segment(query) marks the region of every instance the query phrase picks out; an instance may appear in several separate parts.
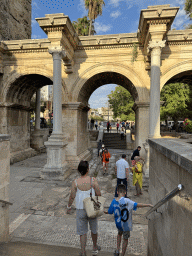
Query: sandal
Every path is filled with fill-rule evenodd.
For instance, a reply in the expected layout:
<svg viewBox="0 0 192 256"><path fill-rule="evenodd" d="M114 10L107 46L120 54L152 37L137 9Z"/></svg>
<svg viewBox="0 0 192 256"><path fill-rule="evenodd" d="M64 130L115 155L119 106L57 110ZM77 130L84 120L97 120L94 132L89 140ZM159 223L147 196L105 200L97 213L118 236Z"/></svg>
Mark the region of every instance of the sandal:
<svg viewBox="0 0 192 256"><path fill-rule="evenodd" d="M139 194L134 194L134 196L139 196Z"/></svg>
<svg viewBox="0 0 192 256"><path fill-rule="evenodd" d="M101 249L102 248L98 245L97 244L97 249L92 251L92 256L96 256Z"/></svg>

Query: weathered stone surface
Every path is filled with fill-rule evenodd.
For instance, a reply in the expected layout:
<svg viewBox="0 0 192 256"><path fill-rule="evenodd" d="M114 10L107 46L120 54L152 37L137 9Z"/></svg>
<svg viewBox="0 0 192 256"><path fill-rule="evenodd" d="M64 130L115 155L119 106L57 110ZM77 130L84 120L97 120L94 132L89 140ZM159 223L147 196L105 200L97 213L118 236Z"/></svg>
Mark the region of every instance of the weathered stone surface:
<svg viewBox="0 0 192 256"><path fill-rule="evenodd" d="M10 172L10 136L8 135L2 135L1 133L0 138L0 200L9 201L9 192ZM3 242L8 242L9 240L9 205L6 204L6 206L2 208L2 202L0 202L0 243Z"/></svg>
<svg viewBox="0 0 192 256"><path fill-rule="evenodd" d="M1 0L0 19L0 41L3 40L15 40L26 39L31 38L31 0Z"/></svg>
<svg viewBox="0 0 192 256"><path fill-rule="evenodd" d="M153 205L164 198L166 194L176 188L180 183L185 187L179 194L163 205L158 210L158 212L162 212L162 214L156 212L152 213L148 216L150 218L149 225L149 232L148 243L149 255L167 255L172 256L187 255L191 254L192 246L191 242L192 238L191 228L192 222L191 215L192 217L192 206L191 202L192 198L192 188L191 184L192 178L192 146L179 139L155 139L149 140L150 150L149 176L150 180L149 193Z"/></svg>

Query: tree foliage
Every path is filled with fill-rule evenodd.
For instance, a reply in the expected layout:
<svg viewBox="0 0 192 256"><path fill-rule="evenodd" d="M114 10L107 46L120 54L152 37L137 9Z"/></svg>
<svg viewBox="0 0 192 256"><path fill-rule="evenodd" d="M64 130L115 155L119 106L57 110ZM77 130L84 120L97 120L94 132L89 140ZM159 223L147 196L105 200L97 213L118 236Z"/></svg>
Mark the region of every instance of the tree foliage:
<svg viewBox="0 0 192 256"><path fill-rule="evenodd" d="M192 18L192 0L186 0L185 3L185 11L187 15L188 15L191 20ZM192 29L192 24L189 24L184 28L188 29Z"/></svg>
<svg viewBox="0 0 192 256"><path fill-rule="evenodd" d="M102 15L103 4L104 6L105 4L104 0L84 0L85 2L85 8L88 9L88 15L90 22L89 35L91 35L91 30L92 24L99 15Z"/></svg>
<svg viewBox="0 0 192 256"><path fill-rule="evenodd" d="M126 89L121 86L118 85L115 89L115 91L112 91L111 94L108 95L109 101L110 104L114 114L113 118L115 118L120 117L121 121L131 120L135 120L135 115L133 109L132 111L132 107L134 103L133 99L130 93Z"/></svg>
<svg viewBox="0 0 192 256"><path fill-rule="evenodd" d="M87 36L89 35L90 21L91 20L88 20L87 16L82 17L84 18L78 18L77 21L73 21L72 23L78 36ZM94 26L92 23L91 35L97 34L96 33L95 29L94 31Z"/></svg>
<svg viewBox="0 0 192 256"><path fill-rule="evenodd" d="M189 108L188 108L190 101L190 89L189 85L181 83L172 83L170 84L166 84L163 88L161 92L161 98L160 96L161 101L165 101L161 107L161 120L167 120L169 116L175 123L176 125L179 118L185 118L190 112Z"/></svg>
<svg viewBox="0 0 192 256"><path fill-rule="evenodd" d="M192 19L192 0L186 0L185 3L185 10L188 15L189 15L190 19Z"/></svg>

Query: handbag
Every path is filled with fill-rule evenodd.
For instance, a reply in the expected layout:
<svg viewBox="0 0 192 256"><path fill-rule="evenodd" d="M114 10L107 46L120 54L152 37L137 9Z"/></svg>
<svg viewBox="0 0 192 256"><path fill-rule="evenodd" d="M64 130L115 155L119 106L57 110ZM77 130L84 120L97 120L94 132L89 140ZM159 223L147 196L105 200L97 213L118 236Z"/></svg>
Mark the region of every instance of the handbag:
<svg viewBox="0 0 192 256"><path fill-rule="evenodd" d="M84 205L84 208L86 212L88 217L91 218L95 218L104 214L104 203L106 199L104 197L100 196L92 196L92 177L91 179L91 186L90 197L85 198L83 201Z"/></svg>

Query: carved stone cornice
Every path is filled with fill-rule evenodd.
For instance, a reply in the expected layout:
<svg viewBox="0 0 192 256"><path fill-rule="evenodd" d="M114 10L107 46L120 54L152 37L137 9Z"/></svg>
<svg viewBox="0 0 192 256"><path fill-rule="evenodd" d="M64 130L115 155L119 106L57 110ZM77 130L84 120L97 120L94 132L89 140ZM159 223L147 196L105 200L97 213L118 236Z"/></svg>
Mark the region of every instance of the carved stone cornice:
<svg viewBox="0 0 192 256"><path fill-rule="evenodd" d="M114 45L116 44L112 45L101 45L97 46L99 45L87 46L81 46L77 47L77 50L94 50L105 49L109 49L124 48L131 48L133 47L133 43L131 44L122 44Z"/></svg>
<svg viewBox="0 0 192 256"><path fill-rule="evenodd" d="M141 45L143 46L144 50L143 54L147 54L147 50L148 44L151 39L151 36L155 37L154 38L159 36L160 41L161 40L165 38L167 32L170 28L179 9L179 7L172 7L171 8L169 4L167 5L166 5L149 6L148 9L142 10L141 11L139 24L138 35L138 39ZM154 26L153 30L149 28L152 27Z"/></svg>
<svg viewBox="0 0 192 256"><path fill-rule="evenodd" d="M69 103L64 103L63 102L62 107L65 108L72 110L80 110L89 111L90 108L88 108L90 107L81 102L67 102Z"/></svg>
<svg viewBox="0 0 192 256"><path fill-rule="evenodd" d="M68 16L67 16L62 13L58 13L60 14L46 14L45 17L41 18L36 18L36 19L39 24L39 25L48 36L48 38L50 41L52 46L62 46L65 51L65 55L63 59L66 63L67 69L66 67L67 72L65 73L72 73L73 71L71 67L73 62L74 53L79 43L79 38Z"/></svg>
<svg viewBox="0 0 192 256"><path fill-rule="evenodd" d="M150 106L150 102L142 102L136 101L133 106L132 109L135 111L140 108L149 108Z"/></svg>
<svg viewBox="0 0 192 256"><path fill-rule="evenodd" d="M147 24L150 25L155 25L166 24L166 25L170 24L171 20L172 19L155 19L147 21Z"/></svg>
<svg viewBox="0 0 192 256"><path fill-rule="evenodd" d="M28 53L26 54L33 53L48 52L48 49L24 49L26 50L20 49L22 50L10 50L7 52L18 54L23 54Z"/></svg>

